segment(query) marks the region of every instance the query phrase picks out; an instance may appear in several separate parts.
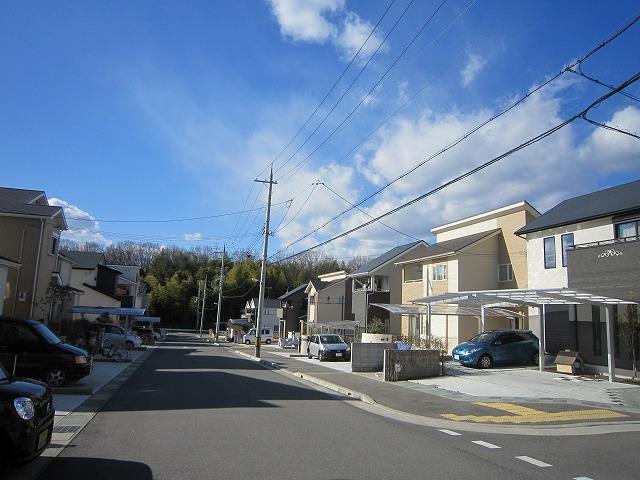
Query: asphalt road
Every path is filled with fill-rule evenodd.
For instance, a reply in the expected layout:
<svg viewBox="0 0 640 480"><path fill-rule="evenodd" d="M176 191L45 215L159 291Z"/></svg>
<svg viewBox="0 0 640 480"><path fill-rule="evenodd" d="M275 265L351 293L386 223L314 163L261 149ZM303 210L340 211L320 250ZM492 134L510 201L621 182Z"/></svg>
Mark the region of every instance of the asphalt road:
<svg viewBox="0 0 640 480"><path fill-rule="evenodd" d="M535 437L447 432L391 420L360 409L331 393L317 390L234 354L225 348L199 343L192 339L176 339L156 350L62 454L51 463L39 479L137 479L304 479L315 480L423 478L458 479L631 479L640 477L640 461L636 454L640 434L617 434L582 437Z"/></svg>

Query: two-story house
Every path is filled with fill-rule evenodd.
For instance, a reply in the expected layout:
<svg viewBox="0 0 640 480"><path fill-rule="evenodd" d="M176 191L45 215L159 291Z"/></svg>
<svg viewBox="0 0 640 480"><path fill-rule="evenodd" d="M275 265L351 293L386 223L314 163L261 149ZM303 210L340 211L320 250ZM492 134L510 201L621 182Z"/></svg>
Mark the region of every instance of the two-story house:
<svg viewBox="0 0 640 480"><path fill-rule="evenodd" d="M48 321L51 310L51 302L47 300L49 284L58 280L58 251L61 232L68 228L62 208L49 205L47 197L44 191L0 187L0 313L21 318L34 318Z"/></svg>
<svg viewBox="0 0 640 480"><path fill-rule="evenodd" d="M306 320L307 312L308 295L304 292L308 284L304 283L277 298L281 303L281 311L280 330L285 337L290 332L301 332L300 322Z"/></svg>
<svg viewBox="0 0 640 480"><path fill-rule="evenodd" d="M402 268L402 304L408 304L418 298L459 291L527 288L527 265L526 242L522 238L515 236L514 232L540 216L539 212L526 201L523 201L436 227L431 230L436 236L436 244L427 247L424 257L395 263ZM442 338L446 347L449 351L457 344L470 338L479 332L480 324L475 316L452 314L429 314L429 325L424 315L403 315L401 331L405 335L428 335ZM516 315L511 319L489 315L485 320L485 330L512 326L520 328L527 328L527 320Z"/></svg>
<svg viewBox="0 0 640 480"><path fill-rule="evenodd" d="M264 298L263 307L263 313L261 321L261 328L271 328L274 333L279 332L280 318L282 314L281 311L281 304L280 300L269 298ZM242 317L247 319L250 324L256 326L259 298L251 298L246 304Z"/></svg>
<svg viewBox="0 0 640 480"><path fill-rule="evenodd" d="M402 269L395 263L409 261L423 257L428 254L428 244L423 241L416 241L408 244L397 246L363 265L347 276L353 279L352 312L354 318L363 332L374 317L384 321L386 333L394 335L401 335L401 316L374 305L379 304L401 303L402 293Z"/></svg>
<svg viewBox="0 0 640 480"><path fill-rule="evenodd" d="M325 274L319 275L317 279L312 279L307 285L305 291L308 297L307 323L321 323L325 324L343 321L353 320L352 307L352 280L345 271L337 271Z"/></svg>
<svg viewBox="0 0 640 480"><path fill-rule="evenodd" d="M527 239L528 288L570 288L594 294L636 302L640 301L640 180L565 200L555 206L538 218L529 222L515 233ZM605 317L601 306L583 304L566 306L547 306L545 322L545 344L547 352L554 353L564 349L578 350L586 363L598 366L607 365ZM626 316L638 317L638 305L620 305L612 308L616 365L621 368L632 368L629 347L620 334L619 323Z"/></svg>
<svg viewBox="0 0 640 480"><path fill-rule="evenodd" d="M116 283L116 291L115 295L121 299L123 307L130 308L146 308L148 302L144 285L141 280L140 273L141 267L133 265L117 265L109 264L108 267L121 273L117 278Z"/></svg>

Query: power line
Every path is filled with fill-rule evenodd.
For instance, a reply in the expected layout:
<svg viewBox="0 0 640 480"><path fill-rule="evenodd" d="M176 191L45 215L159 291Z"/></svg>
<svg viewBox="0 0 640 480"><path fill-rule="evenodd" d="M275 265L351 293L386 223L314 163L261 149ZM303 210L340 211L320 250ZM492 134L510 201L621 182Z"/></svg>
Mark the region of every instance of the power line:
<svg viewBox="0 0 640 480"><path fill-rule="evenodd" d="M321 225L289 244L283 249L279 253L288 249L294 245L307 238L354 209L366 202L403 178L412 173L422 166L453 148L482 128L492 122L501 117L525 101L531 96L557 79L567 71L580 64L616 39L640 20L640 15L638 15L591 50L556 74L552 76L538 86L521 97L498 113L490 117L456 139L432 155L387 183L356 203L351 207L339 213Z"/></svg>
<svg viewBox="0 0 640 480"><path fill-rule="evenodd" d="M614 88L613 85L608 84L601 81L591 76L587 75L583 73L581 68L581 64L578 64L578 69L577 71L573 69L569 69L570 72L578 75L592 82L600 85L610 89L610 90ZM620 94L638 102L640 102L640 98L627 92L620 92Z"/></svg>
<svg viewBox="0 0 640 480"><path fill-rule="evenodd" d="M280 177L277 180L283 179L293 173L308 161L314 153L318 150L333 137L338 130L346 123L372 93L382 82L399 61L431 22L446 2L448 0L443 0L436 9L426 21L422 25L418 31L382 75L374 84L367 93L347 116L311 153L295 166Z"/></svg>
<svg viewBox="0 0 640 480"><path fill-rule="evenodd" d="M307 204L312 195L317 187L319 183L314 181L313 187L304 201L301 206L293 216L286 224L281 227L279 226L282 222L273 230L272 234L277 233L285 228L294 221L304 208Z"/></svg>
<svg viewBox="0 0 640 480"><path fill-rule="evenodd" d="M295 156L304 146L325 122L348 93L370 63L374 57L386 42L415 0L411 0L405 8L392 27L377 47L345 90L334 104L332 108L328 111L312 132L308 135L304 141L288 159L281 165L276 168L275 173L279 171L295 157Z"/></svg>
<svg viewBox="0 0 640 480"><path fill-rule="evenodd" d="M328 190L335 195L351 206L357 209L362 213L366 215L370 218L375 218L363 209L357 206L351 202L349 200L332 189L323 182L321 184ZM379 223L384 226L395 232L412 239L418 241L422 240L411 235L405 233L381 221Z"/></svg>
<svg viewBox="0 0 640 480"><path fill-rule="evenodd" d="M558 131L578 119L582 118L591 110L612 96L640 79L640 72L638 72L610 92L600 97L583 110L566 120L504 153L486 162L443 184L368 221L360 225L339 234L316 245L279 260L276 262L281 262L318 248L361 229L383 218L393 214L430 196L482 170L519 151L544 139Z"/></svg>
<svg viewBox="0 0 640 480"><path fill-rule="evenodd" d="M580 117L584 120L589 123L602 128L610 131L614 131L640 140L640 136L634 133L614 127L595 121L585 116Z"/></svg>

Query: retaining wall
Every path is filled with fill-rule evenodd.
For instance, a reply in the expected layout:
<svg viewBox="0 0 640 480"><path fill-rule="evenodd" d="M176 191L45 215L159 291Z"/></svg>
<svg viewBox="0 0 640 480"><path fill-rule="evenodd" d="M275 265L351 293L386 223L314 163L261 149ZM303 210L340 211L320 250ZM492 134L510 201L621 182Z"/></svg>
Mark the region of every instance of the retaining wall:
<svg viewBox="0 0 640 480"><path fill-rule="evenodd" d="M400 381L421 378L439 376L441 371L440 362L440 352L436 350L386 350L384 354L384 377L385 381Z"/></svg>
<svg viewBox="0 0 640 480"><path fill-rule="evenodd" d="M383 370L385 350L388 349L393 348L393 344L385 343L354 343L351 344L351 367L353 372L370 372L381 371Z"/></svg>

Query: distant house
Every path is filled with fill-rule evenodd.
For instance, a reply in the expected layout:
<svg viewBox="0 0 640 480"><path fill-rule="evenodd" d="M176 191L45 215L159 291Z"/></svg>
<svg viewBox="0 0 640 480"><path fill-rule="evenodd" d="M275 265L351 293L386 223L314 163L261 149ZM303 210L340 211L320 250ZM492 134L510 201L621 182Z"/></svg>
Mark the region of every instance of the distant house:
<svg viewBox="0 0 640 480"><path fill-rule="evenodd" d="M71 277L71 287L84 291L81 302L82 306L97 307L122 307L122 298L116 296L116 288L120 272L113 268L107 266L105 261L104 254L100 252L83 252L67 250L62 250L63 255L73 261ZM88 318L92 318L96 315L87 315Z"/></svg>
<svg viewBox="0 0 640 480"><path fill-rule="evenodd" d="M352 307L352 280L345 271L336 271L319 276L308 283L305 289L305 293L308 298L307 322L311 324L314 323L322 323L326 324L334 322L349 320L353 320Z"/></svg>
<svg viewBox="0 0 640 480"><path fill-rule="evenodd" d="M300 322L306 320L307 314L307 309L308 295L304 292L308 284L305 283L281 295L278 299L281 303L281 313L280 330L285 337L290 332L301 332Z"/></svg>
<svg viewBox="0 0 640 480"><path fill-rule="evenodd" d="M452 222L432 229L437 241L434 245L427 247L422 258L396 262L402 269L402 303L407 304L418 298L453 292L477 290L527 288L527 264L526 243L522 238L515 236L514 232L538 217L540 213L526 201L517 203ZM454 308L451 315L443 308L442 313L430 314L430 324L425 324L426 317L412 314L404 315L402 321L402 332L406 335L435 336L443 339L446 347L449 351L458 343L468 340L480 330L481 326L478 317L458 314ZM528 325L527 320L514 315L512 319L494 316L486 318L485 330L511 326L525 329Z"/></svg>
<svg viewBox="0 0 640 480"><path fill-rule="evenodd" d="M62 207L50 206L45 191L0 187L0 313L21 318L34 318L48 321L52 308L51 302L47 300L47 290L52 282L57 283L61 281L58 271L59 260L58 253L61 232L67 229L67 225Z"/></svg>
<svg viewBox="0 0 640 480"><path fill-rule="evenodd" d="M263 307L263 315L261 321L261 327L270 328L275 332L279 332L280 319L281 315L281 304L280 300L268 298L265 297ZM252 326L256 326L258 307L258 298L253 298L246 303L246 304L242 317L247 319Z"/></svg>
<svg viewBox="0 0 640 480"><path fill-rule="evenodd" d="M106 265L110 268L121 272L116 281L116 296L121 299L123 307L142 308L147 308L148 302L145 287L141 280L139 266L123 265Z"/></svg>
<svg viewBox="0 0 640 480"><path fill-rule="evenodd" d="M517 235L525 236L527 244L528 286L534 289L566 287L598 295L640 303L640 180L621 185L565 200L516 231ZM570 306L553 305L547 306L545 328L545 347L547 352L554 353L564 349L578 350L587 364L607 366L605 317L601 306L584 304ZM620 368L631 368L629 347L618 332L614 337L615 363ZM619 305L612 309L613 331L619 332L619 325L624 317L638 318L638 305Z"/></svg>
<svg viewBox="0 0 640 480"><path fill-rule="evenodd" d="M402 296L402 269L394 263L414 260L423 257L427 254L428 244L423 241L416 241L411 243L395 247L367 263L348 275L353 281L352 285L353 289L352 308L353 317L363 331L371 320L376 317L385 322L386 332L395 335L401 335L401 317L397 314L390 314L389 311L371 304L379 304L400 303Z"/></svg>

